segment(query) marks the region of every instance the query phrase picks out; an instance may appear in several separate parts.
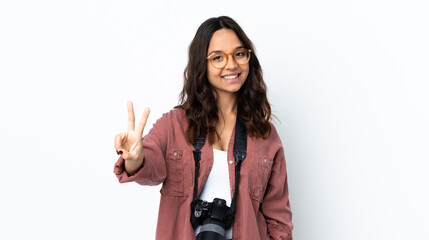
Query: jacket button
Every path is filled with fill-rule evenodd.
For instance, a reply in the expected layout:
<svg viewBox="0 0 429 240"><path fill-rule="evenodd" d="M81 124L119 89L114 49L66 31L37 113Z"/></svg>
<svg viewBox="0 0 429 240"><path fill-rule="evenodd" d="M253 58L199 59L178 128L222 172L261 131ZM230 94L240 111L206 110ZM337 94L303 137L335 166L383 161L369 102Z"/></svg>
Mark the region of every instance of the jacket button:
<svg viewBox="0 0 429 240"><path fill-rule="evenodd" d="M173 154L176 158L177 156L177 152L174 152Z"/></svg>
<svg viewBox="0 0 429 240"><path fill-rule="evenodd" d="M229 164L233 164L233 161L231 160L230 159Z"/></svg>
<svg viewBox="0 0 429 240"><path fill-rule="evenodd" d="M264 159L265 164L267 161L267 159Z"/></svg>

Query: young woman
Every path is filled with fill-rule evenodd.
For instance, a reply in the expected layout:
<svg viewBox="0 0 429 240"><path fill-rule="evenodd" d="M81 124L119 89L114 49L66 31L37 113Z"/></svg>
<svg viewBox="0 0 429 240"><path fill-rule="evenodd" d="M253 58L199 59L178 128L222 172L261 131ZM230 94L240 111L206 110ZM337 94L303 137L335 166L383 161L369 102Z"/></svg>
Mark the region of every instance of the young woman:
<svg viewBox="0 0 429 240"><path fill-rule="evenodd" d="M228 16L207 19L199 28L189 48L189 61L184 73L185 80L182 92L180 105L162 116L142 141L142 134L150 110L146 108L136 128L132 102L128 102L128 131L115 136L115 147L120 157L115 166L114 171L121 183L133 181L143 185L162 184L156 239L194 240L199 232L206 231L199 226L193 227L190 221L194 191L194 178L198 173L197 198L211 202L216 198L225 199L227 207L231 205L235 188L235 174L237 162L233 155L235 140L236 120L241 121L247 130L247 155L241 165L233 222L231 227L225 233L227 239L253 240L266 239L292 239L291 211L289 202L284 149L274 126L270 123L271 109L266 94L266 86L263 80L261 68L251 42L237 23ZM195 172L194 145L197 138L202 136L206 139L201 151L199 171Z"/></svg>

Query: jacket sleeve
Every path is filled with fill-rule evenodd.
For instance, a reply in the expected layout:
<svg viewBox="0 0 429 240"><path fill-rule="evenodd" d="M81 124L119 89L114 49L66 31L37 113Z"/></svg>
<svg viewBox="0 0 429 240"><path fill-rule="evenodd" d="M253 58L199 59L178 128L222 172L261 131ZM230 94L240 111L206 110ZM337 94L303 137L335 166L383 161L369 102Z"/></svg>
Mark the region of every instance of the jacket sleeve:
<svg viewBox="0 0 429 240"><path fill-rule="evenodd" d="M124 159L120 156L114 167L114 172L120 183L122 183L134 181L142 185L157 185L163 182L166 177L167 170L166 169L165 156L168 139L168 126L169 116L165 113L153 126L149 133L141 140L143 141L144 161L143 166L135 174L130 176L125 170L124 165Z"/></svg>
<svg viewBox="0 0 429 240"><path fill-rule="evenodd" d="M288 187L287 180L286 165L283 147L282 148L281 142L273 160L273 164L271 173L265 195L261 205L261 211L265 218L270 239L281 240L293 240L292 233L293 226L292 219L292 214L289 201Z"/></svg>

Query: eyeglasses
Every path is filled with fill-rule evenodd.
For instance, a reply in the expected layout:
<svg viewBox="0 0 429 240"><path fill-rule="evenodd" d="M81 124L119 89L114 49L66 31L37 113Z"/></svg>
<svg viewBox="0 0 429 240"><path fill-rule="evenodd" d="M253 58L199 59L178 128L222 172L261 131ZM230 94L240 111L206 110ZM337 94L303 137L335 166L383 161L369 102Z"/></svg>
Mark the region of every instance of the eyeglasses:
<svg viewBox="0 0 429 240"><path fill-rule="evenodd" d="M241 65L248 63L250 59L251 51L250 49L240 48L234 51L229 53L220 52L215 52L209 55L206 59L209 60L213 67L220 69L224 68L227 64L229 59L229 56L232 55L234 60L236 64Z"/></svg>

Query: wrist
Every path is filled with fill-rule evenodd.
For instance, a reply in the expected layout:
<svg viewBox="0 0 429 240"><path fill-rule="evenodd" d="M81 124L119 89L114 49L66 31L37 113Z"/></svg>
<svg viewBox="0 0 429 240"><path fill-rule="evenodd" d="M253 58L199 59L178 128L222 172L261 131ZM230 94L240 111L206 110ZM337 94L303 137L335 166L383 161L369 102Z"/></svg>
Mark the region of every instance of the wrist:
<svg viewBox="0 0 429 240"><path fill-rule="evenodd" d="M143 166L144 158L140 159L142 160L125 160L124 158L124 167L128 175L133 175L139 171L142 167Z"/></svg>

